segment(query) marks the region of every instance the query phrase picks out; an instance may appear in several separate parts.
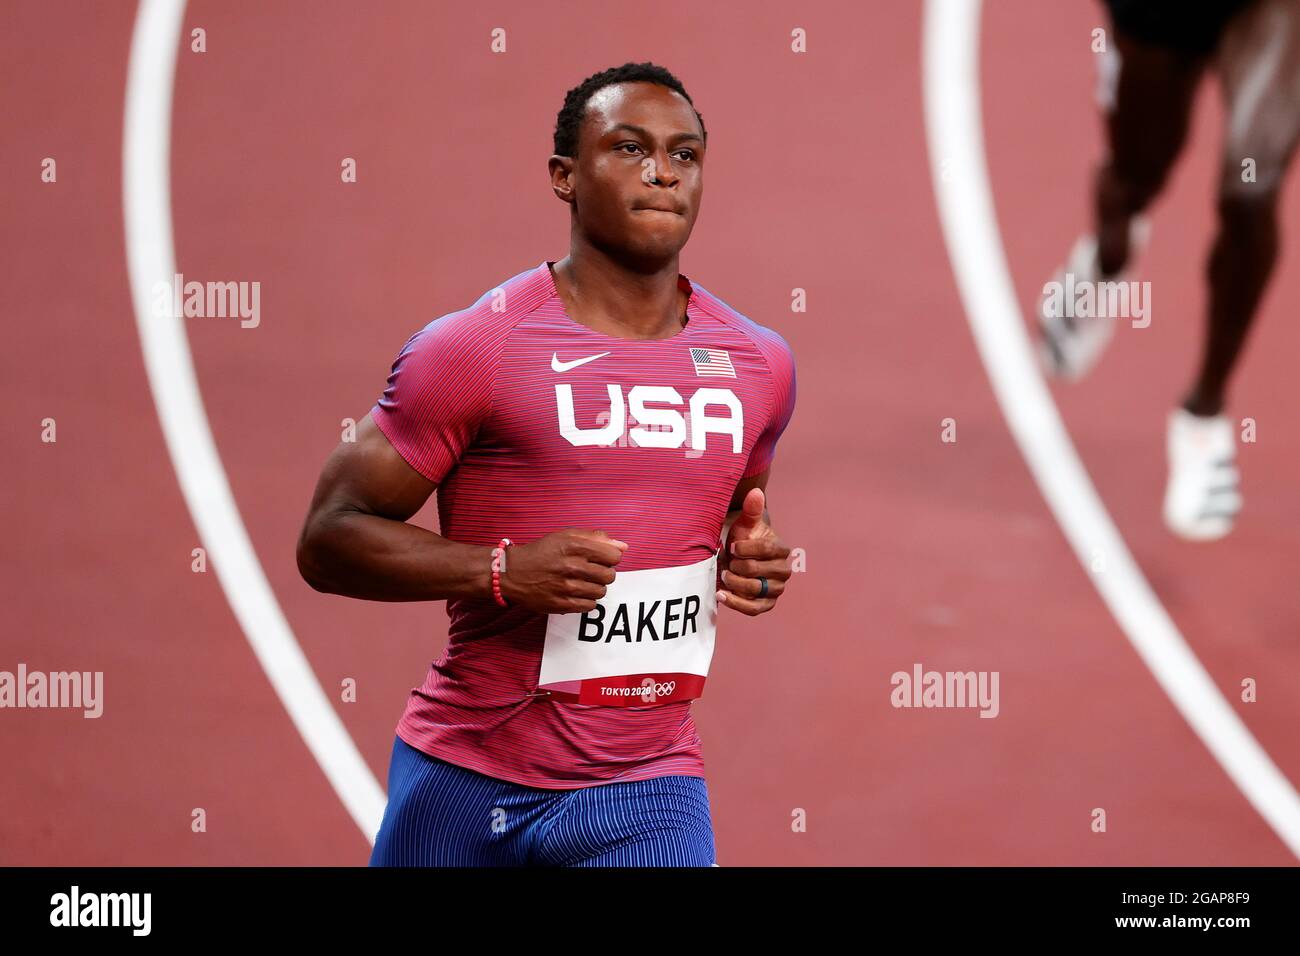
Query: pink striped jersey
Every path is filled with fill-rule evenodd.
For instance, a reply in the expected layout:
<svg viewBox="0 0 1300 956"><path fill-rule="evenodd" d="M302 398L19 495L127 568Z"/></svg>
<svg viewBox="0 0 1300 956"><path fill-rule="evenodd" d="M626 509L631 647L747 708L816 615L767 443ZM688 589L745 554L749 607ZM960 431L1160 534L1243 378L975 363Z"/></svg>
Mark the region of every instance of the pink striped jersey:
<svg viewBox="0 0 1300 956"><path fill-rule="evenodd" d="M684 327L669 339L614 338L577 323L566 314L548 260L491 289L469 308L439 317L410 338L394 362L386 389L370 415L407 463L436 485L441 535L459 542L495 547L504 536L519 546L569 527L599 529L630 545L614 573L675 568L715 557L729 504L739 480L766 471L793 410L796 389L793 356L783 337L743 316L682 274L678 286L689 293ZM421 686L412 690L396 733L411 746L454 764L497 778L533 787L563 789L676 774L704 777L700 742L687 700L647 706L609 706L561 699L537 688L549 617L485 598L448 601L449 643Z"/></svg>

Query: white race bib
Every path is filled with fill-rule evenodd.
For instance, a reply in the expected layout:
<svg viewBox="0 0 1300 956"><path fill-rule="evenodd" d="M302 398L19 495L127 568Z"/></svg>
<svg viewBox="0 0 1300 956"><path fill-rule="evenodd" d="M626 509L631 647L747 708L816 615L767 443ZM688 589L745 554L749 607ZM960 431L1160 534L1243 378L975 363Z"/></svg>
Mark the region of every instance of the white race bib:
<svg viewBox="0 0 1300 956"><path fill-rule="evenodd" d="M716 555L695 564L669 568L619 572L594 612L549 615L539 678L539 689L549 691L552 699L564 702L613 706L661 705L701 697L714 647L716 612Z"/></svg>

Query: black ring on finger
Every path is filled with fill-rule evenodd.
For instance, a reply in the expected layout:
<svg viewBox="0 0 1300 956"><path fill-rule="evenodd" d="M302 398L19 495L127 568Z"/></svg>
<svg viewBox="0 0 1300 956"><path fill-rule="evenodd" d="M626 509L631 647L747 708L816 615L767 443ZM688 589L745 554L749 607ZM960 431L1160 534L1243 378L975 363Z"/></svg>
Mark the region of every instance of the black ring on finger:
<svg viewBox="0 0 1300 956"><path fill-rule="evenodd" d="M760 583L760 589L757 597L760 599L767 596L769 588L768 580L764 577L759 576L757 579Z"/></svg>

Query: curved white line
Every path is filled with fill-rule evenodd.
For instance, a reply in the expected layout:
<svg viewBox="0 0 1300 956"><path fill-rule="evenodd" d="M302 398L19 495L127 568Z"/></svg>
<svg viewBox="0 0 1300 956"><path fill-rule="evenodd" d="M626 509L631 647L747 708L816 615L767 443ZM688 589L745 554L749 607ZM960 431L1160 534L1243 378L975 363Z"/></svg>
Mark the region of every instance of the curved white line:
<svg viewBox="0 0 1300 956"><path fill-rule="evenodd" d="M1108 514L1070 440L1049 391L1039 373L1018 307L997 224L985 162L979 76L980 0L926 0L923 35L923 80L926 128L933 184L943 229L959 290L982 360L1004 416L1043 496L1107 607L1167 695L1239 789L1295 855L1300 856L1300 797L1212 682L1145 579Z"/></svg>
<svg viewBox="0 0 1300 956"><path fill-rule="evenodd" d="M324 693L282 613L251 544L235 502L205 414L182 318L152 314L151 290L159 281L171 284L175 270L170 197L170 131L174 72L185 0L141 0L134 28L127 81L123 155L124 214L129 275L135 316L150 386L171 460L192 517L230 605L262 667L298 731L350 815L373 845L384 809L385 795Z"/></svg>

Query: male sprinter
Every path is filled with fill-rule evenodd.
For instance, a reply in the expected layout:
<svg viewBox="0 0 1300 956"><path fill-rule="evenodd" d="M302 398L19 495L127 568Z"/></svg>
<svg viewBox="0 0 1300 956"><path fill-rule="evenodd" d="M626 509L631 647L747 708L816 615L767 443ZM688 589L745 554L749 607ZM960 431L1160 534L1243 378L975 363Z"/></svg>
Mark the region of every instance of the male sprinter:
<svg viewBox="0 0 1300 956"><path fill-rule="evenodd" d="M772 609L790 576L789 551L768 524L764 494L775 446L791 415L796 391L792 354L781 336L752 322L678 272L678 254L690 236L701 203L706 137L703 122L679 81L664 68L645 62L605 70L568 92L557 122L549 165L552 190L570 208L571 247L565 260L539 263L416 333L398 355L385 391L351 443L340 444L324 467L297 549L301 574L317 590L374 600L448 600L450 642L399 721L388 781L389 801L371 860L373 865L709 866L716 863L708 796L690 700L701 695L713 650L717 604L754 616ZM405 523L437 488L441 535Z"/></svg>
<svg viewBox="0 0 1300 956"><path fill-rule="evenodd" d="M1208 262L1209 304L1202 358L1194 382L1167 421L1169 472L1164 504L1164 521L1173 532L1187 539L1212 539L1227 535L1241 506L1234 423L1224 412L1227 385L1278 257L1278 193L1300 137L1300 0L1106 0L1113 24L1113 42L1102 62L1108 155L1099 168L1094 187L1096 234L1079 239L1062 270L1080 284L1128 280L1126 269L1142 246L1146 230L1143 214L1159 194L1185 142L1195 93L1207 71L1217 73L1225 104L1225 132L1217 194L1217 233ZM1086 373L1110 339L1114 318L1061 316L1045 295L1040 314L1044 358L1051 373L1074 379Z"/></svg>

